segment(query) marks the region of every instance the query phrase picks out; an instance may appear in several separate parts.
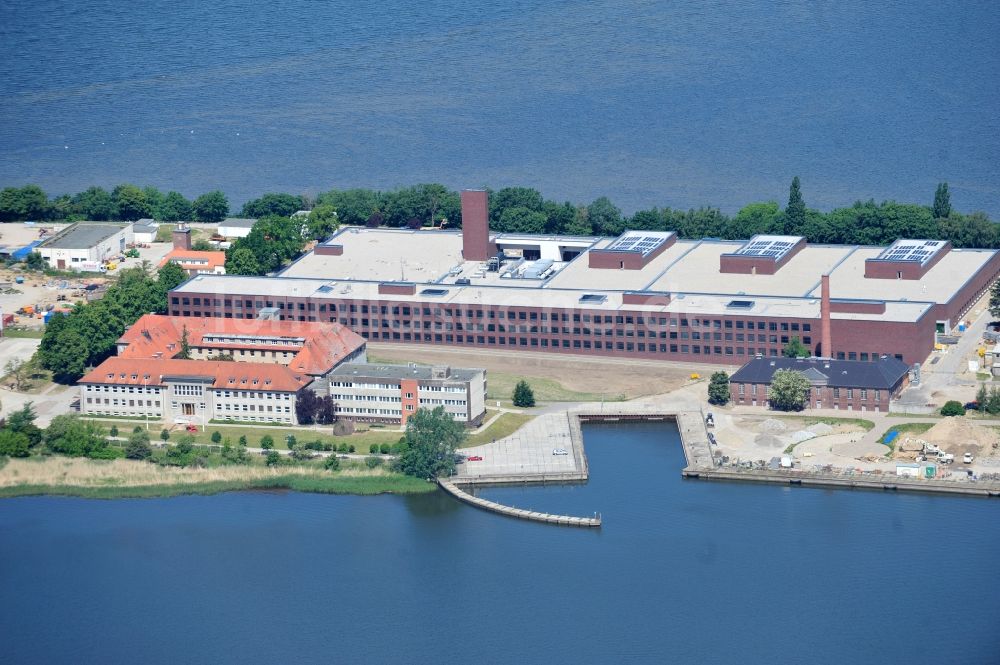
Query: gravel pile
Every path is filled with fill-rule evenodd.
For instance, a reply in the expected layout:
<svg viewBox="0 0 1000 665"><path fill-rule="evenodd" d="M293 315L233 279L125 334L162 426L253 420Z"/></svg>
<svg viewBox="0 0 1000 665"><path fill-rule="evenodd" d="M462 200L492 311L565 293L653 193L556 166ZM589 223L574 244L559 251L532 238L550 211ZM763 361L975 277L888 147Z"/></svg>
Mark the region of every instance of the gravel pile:
<svg viewBox="0 0 1000 665"><path fill-rule="evenodd" d="M832 426L825 423L816 423L806 428L806 430L811 432L817 436L821 436L826 435L831 433L835 430Z"/></svg>
<svg viewBox="0 0 1000 665"><path fill-rule="evenodd" d="M781 421L771 418L769 418L761 423L759 427L760 431L773 433L784 432L786 429L786 425Z"/></svg>

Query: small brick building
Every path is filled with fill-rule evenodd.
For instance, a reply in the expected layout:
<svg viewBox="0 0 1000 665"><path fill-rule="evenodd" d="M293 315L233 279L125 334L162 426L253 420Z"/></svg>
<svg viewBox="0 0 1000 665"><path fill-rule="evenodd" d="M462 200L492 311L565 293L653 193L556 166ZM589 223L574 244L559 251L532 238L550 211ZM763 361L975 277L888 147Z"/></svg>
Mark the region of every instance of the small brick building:
<svg viewBox="0 0 1000 665"><path fill-rule="evenodd" d="M909 366L896 358L884 357L874 361L859 361L818 358L756 358L743 366L729 379L732 404L768 407L768 389L774 373L779 370L793 370L801 373L811 382L811 388L807 395L806 408L821 408L845 410L888 412L890 400L896 398L909 382Z"/></svg>

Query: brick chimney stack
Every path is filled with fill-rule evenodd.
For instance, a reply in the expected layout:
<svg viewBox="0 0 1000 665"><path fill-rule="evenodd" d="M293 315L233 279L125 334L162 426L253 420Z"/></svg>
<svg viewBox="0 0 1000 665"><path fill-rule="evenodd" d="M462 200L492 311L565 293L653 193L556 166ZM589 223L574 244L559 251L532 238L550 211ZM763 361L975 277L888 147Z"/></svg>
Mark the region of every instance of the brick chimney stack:
<svg viewBox="0 0 1000 665"><path fill-rule="evenodd" d="M173 248L183 250L191 250L192 246L191 237L191 229L183 224L178 224L173 231L172 237L173 241Z"/></svg>
<svg viewBox="0 0 1000 665"><path fill-rule="evenodd" d="M461 201L463 248L463 258L468 261L485 261L497 252L495 244L490 242L489 231L488 204L488 193L484 190L463 190L461 194Z"/></svg>
<svg viewBox="0 0 1000 665"><path fill-rule="evenodd" d="M834 357L832 346L831 327L831 323L830 314L831 310L830 303L830 274L823 274L821 280L821 353L823 357L832 358Z"/></svg>

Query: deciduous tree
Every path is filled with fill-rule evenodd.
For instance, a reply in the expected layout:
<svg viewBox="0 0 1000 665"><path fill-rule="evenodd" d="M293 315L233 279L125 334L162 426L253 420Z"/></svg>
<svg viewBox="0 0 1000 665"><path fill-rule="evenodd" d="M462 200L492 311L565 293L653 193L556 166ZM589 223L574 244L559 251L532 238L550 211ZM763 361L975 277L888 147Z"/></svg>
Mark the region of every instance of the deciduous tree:
<svg viewBox="0 0 1000 665"><path fill-rule="evenodd" d="M771 407L778 410L789 411L798 411L804 408L807 395L811 385L808 379L802 374L794 370L781 369L773 374L770 386L768 390L768 400Z"/></svg>
<svg viewBox="0 0 1000 665"><path fill-rule="evenodd" d="M407 421L405 439L407 447L397 459L397 468L405 474L422 478L430 478L451 473L454 469L454 452L466 439L466 431L463 425L455 420L445 411L443 405L430 410L424 408L418 409Z"/></svg>
<svg viewBox="0 0 1000 665"><path fill-rule="evenodd" d="M806 358L811 356L811 352L807 346L803 345L799 337L796 336L791 338L789 342L783 347L782 353L785 357L794 358Z"/></svg>
<svg viewBox="0 0 1000 665"><path fill-rule="evenodd" d="M221 191L216 190L202 195L196 198L192 205L192 211L196 222L217 223L223 221L229 213L229 201Z"/></svg>

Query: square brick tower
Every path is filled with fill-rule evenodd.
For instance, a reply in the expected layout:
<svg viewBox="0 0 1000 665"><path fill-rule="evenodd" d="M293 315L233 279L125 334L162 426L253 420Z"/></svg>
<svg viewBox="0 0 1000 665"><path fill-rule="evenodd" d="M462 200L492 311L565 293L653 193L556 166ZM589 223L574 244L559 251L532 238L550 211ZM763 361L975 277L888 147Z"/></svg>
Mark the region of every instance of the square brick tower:
<svg viewBox="0 0 1000 665"><path fill-rule="evenodd" d="M183 224L178 224L173 231L172 237L174 249L191 250L192 246L191 235L191 229Z"/></svg>
<svg viewBox="0 0 1000 665"><path fill-rule="evenodd" d="M485 261L496 254L496 245L490 241L489 232L488 201L488 193L483 190L463 190L461 194L463 248L463 258L468 261Z"/></svg>

